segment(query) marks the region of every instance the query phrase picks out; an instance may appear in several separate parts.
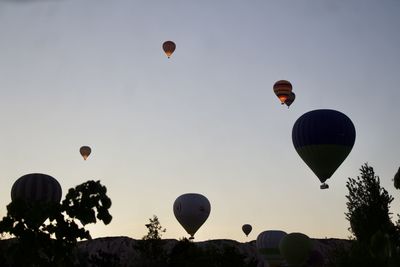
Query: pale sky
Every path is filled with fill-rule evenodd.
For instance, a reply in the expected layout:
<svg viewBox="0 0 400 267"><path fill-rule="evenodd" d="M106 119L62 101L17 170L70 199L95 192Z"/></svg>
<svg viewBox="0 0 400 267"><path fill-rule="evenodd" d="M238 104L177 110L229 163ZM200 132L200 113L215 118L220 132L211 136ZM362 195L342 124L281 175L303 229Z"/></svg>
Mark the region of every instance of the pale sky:
<svg viewBox="0 0 400 267"><path fill-rule="evenodd" d="M345 219L347 190L345 186L348 177L356 177L362 164L368 162L381 178L381 183L395 198L391 211L395 214L400 213L400 191L396 191L391 180L400 165L399 124L400 44L400 0L278 0L274 1L216 0L191 1L75 0L0 0L0 216L5 216L13 182L24 174L35 172L46 173L56 178L62 186L64 195L68 189L90 179L100 180L106 186L113 203L110 211L113 216L111 224L105 226L101 223L88 227L93 237L114 236L127 236L138 239L147 233L144 226L155 213L167 231L163 238L179 238L188 235L175 219L172 209L173 202L181 194L191 192L204 194L212 204L210 217L197 233L195 241L224 238L245 241L254 240L261 231L275 229L291 232L302 232L314 238L329 237L347 238L349 224ZM292 144L291 133L294 122L305 112L321 108L335 109L344 113L353 121L357 134L353 150L329 181L330 190L320 190L318 179L297 154ZM290 109L281 106L272 89L273 84L280 79L290 80L297 98ZM161 46L165 40L173 40L178 47L170 60L164 55ZM78 152L81 145L90 145L94 152L85 162ZM253 231L247 239L240 229L245 222L253 225Z"/></svg>

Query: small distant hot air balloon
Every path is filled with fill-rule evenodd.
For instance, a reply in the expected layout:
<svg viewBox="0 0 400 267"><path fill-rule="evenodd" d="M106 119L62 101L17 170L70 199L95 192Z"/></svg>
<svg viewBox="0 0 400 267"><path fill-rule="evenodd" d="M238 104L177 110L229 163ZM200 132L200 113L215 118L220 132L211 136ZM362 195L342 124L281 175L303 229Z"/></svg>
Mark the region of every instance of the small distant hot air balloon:
<svg viewBox="0 0 400 267"><path fill-rule="evenodd" d="M307 235L300 233L291 233L282 238L279 246L281 254L285 258L287 263L291 266L301 266L305 263L309 256L312 248L312 243L310 239Z"/></svg>
<svg viewBox="0 0 400 267"><path fill-rule="evenodd" d="M397 172L394 177L394 186L396 189L400 189L400 166Z"/></svg>
<svg viewBox="0 0 400 267"><path fill-rule="evenodd" d="M246 237L249 235L252 230L252 226L249 224L244 224L242 227L242 231L245 233Z"/></svg>
<svg viewBox="0 0 400 267"><path fill-rule="evenodd" d="M264 258L264 259L268 261L269 265L273 267L276 266L280 266L284 261L284 259L280 252L279 248L280 240L287 235L286 232L278 230L270 230L262 232L258 236L256 242L256 246L258 251Z"/></svg>
<svg viewBox="0 0 400 267"><path fill-rule="evenodd" d="M182 226L190 236L189 240L190 239L194 239L194 235L201 226L202 226L209 216L211 208L210 203L206 197L200 194L194 193L188 193L180 196L176 199L173 205L173 209L175 217Z"/></svg>
<svg viewBox="0 0 400 267"><path fill-rule="evenodd" d="M60 185L56 179L51 176L45 174L37 173L33 173L31 174L27 174L23 176L16 180L12 187L11 192L11 197L12 201L17 199L21 199L26 202L48 202L59 203L61 200L62 190Z"/></svg>
<svg viewBox="0 0 400 267"><path fill-rule="evenodd" d="M281 102L282 105L286 103L285 102L289 97L292 91L292 85L289 81L285 80L280 80L276 82L273 87L274 92Z"/></svg>
<svg viewBox="0 0 400 267"><path fill-rule="evenodd" d="M91 153L91 148L88 146L82 146L80 149L80 153L82 156L85 161Z"/></svg>
<svg viewBox="0 0 400 267"><path fill-rule="evenodd" d="M287 99L286 99L284 103L288 106L289 109L290 106L294 101L296 97L295 93L293 92L292 91Z"/></svg>
<svg viewBox="0 0 400 267"><path fill-rule="evenodd" d="M351 120L344 114L335 110L322 109L310 111L304 114L295 122L292 131L292 139L294 147L299 155L321 181L321 189L329 188L325 181L331 177L336 170L346 158L352 150L356 136L355 128Z"/></svg>
<svg viewBox="0 0 400 267"><path fill-rule="evenodd" d="M163 43L163 47L162 45L164 51L168 58L170 58L170 57L174 51L175 51L176 47L175 43L171 41L167 41Z"/></svg>

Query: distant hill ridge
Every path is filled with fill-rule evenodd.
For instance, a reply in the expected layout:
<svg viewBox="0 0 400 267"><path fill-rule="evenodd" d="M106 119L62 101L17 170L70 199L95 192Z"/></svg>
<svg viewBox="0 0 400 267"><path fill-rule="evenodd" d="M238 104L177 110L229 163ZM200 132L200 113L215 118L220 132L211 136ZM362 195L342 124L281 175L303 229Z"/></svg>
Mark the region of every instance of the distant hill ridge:
<svg viewBox="0 0 400 267"><path fill-rule="evenodd" d="M145 242L147 241L133 239L125 236L121 236L119 237L105 237L79 242L78 245L81 251L89 256L97 254L101 251L112 254L118 255L122 264L139 258L140 256L136 248L139 242ZM257 252L256 245L256 241L254 240L242 243L234 240L226 239L217 239L215 240L211 240L196 242L194 242L197 246L206 247L210 245L221 248L224 246L229 246L234 247L242 254L249 258L261 259ZM328 257L332 250L341 245L348 246L351 242L350 240L331 238L327 239L312 239L313 241L314 249L319 251L324 257ZM162 239L164 251L168 253L177 244L178 240L174 239Z"/></svg>
<svg viewBox="0 0 400 267"><path fill-rule="evenodd" d="M120 266L147 266L143 261L143 257L139 249L140 245L146 244L147 240L138 240L124 236L119 236L115 237L102 237L78 242L79 257L83 259L95 258L99 256L108 258L113 257L117 258ZM261 262L263 261L261 257L257 252L256 241L254 240L247 242L240 242L228 239L217 239L204 241L192 242L197 246L201 248L216 248L222 250L227 247L234 247L238 252L244 256L246 261L252 261ZM332 251L339 246L349 247L352 241L350 240L331 238L327 239L312 239L313 243L313 249L319 251L324 258L328 258ZM179 241L175 239L160 239L161 247L168 255ZM17 240L14 238L10 239L0 240L0 249L6 247ZM92 264L91 266L96 266Z"/></svg>

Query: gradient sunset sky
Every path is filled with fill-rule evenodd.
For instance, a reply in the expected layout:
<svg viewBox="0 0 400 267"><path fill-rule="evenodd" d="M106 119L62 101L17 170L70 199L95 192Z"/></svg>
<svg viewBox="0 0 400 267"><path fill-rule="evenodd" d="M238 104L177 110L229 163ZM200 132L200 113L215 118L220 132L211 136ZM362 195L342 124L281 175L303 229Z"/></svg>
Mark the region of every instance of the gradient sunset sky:
<svg viewBox="0 0 400 267"><path fill-rule="evenodd" d="M59 181L64 191L90 179L100 180L106 185L113 204L110 211L114 218L110 225L97 224L89 227L93 237L120 236L139 238L146 234L145 222L155 213L167 231L163 238L179 238L188 235L175 219L172 209L173 202L181 194L192 192L204 194L211 203L211 216L197 233L195 240L227 238L242 241L254 240L261 231L275 229L291 232L302 232L314 238L332 237L347 238L349 224L345 219L347 190L345 186L348 177L356 177L362 164L368 162L381 178L381 183L395 198L391 210L395 214L400 213L400 192L394 189L392 179L400 164L400 50L400 0L248 0L157 1L147 0L0 0L0 216L5 216L13 182L26 173L39 172L49 174ZM344 113L353 121L357 134L353 151L329 181L330 190L320 190L319 181L298 155L293 147L291 133L294 122L305 112L322 108L335 109ZM290 80L297 97L290 109L281 106L272 89L273 84L280 79ZM165 40L173 40L178 48L169 60L160 47ZM92 155L84 162L78 150L83 145L92 146ZM253 225L253 231L247 239L240 229L245 222Z"/></svg>

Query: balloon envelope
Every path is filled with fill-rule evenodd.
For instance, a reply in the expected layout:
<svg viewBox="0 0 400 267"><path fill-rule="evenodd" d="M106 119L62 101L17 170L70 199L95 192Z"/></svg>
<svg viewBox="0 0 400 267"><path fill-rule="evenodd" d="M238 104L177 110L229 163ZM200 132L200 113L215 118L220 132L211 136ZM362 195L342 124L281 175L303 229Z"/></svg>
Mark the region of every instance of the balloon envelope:
<svg viewBox="0 0 400 267"><path fill-rule="evenodd" d="M280 80L276 82L273 87L274 92L281 102L281 104L284 104L287 99L292 91L292 85L289 81L285 80Z"/></svg>
<svg viewBox="0 0 400 267"><path fill-rule="evenodd" d="M27 174L23 176L16 180L12 187L11 192L11 197L12 201L17 199L21 199L27 202L34 202L38 201L59 203L61 200L62 190L60 185L56 179L51 176L45 174L37 173L33 173L31 174Z"/></svg>
<svg viewBox="0 0 400 267"><path fill-rule="evenodd" d="M303 160L311 169L319 179L323 183L332 176L336 170L346 158L351 151L355 141L356 133L355 128L351 120L344 114L335 110L321 109L308 112L302 115L295 123L292 130L292 138L293 144L297 152Z"/></svg>
<svg viewBox="0 0 400 267"><path fill-rule="evenodd" d="M252 226L249 224L244 224L242 227L242 231L244 232L246 236L248 236L252 230Z"/></svg>
<svg viewBox="0 0 400 267"><path fill-rule="evenodd" d="M180 196L176 199L173 205L173 209L175 217L182 226L191 237L189 238L193 240L195 232L202 226L209 216L211 208L210 203L206 197L200 194L194 193L188 193Z"/></svg>
<svg viewBox="0 0 400 267"><path fill-rule="evenodd" d="M288 109L292 103L293 103L296 97L296 96L294 92L291 92L287 99L286 99L284 103L288 106Z"/></svg>
<svg viewBox="0 0 400 267"><path fill-rule="evenodd" d="M395 175L394 178L394 186L396 189L400 189L400 167L399 169Z"/></svg>
<svg viewBox="0 0 400 267"><path fill-rule="evenodd" d="M162 45L164 51L168 58L170 58L170 57L174 51L175 51L176 47L175 43L171 41L167 41L163 43L163 47Z"/></svg>
<svg viewBox="0 0 400 267"><path fill-rule="evenodd" d="M283 257L280 252L279 246L280 242L287 234L286 232L278 230L269 230L260 233L257 238L256 242L256 246L259 253L272 265L280 265L284 261Z"/></svg>
<svg viewBox="0 0 400 267"><path fill-rule="evenodd" d="M282 238L279 247L281 253L286 260L289 265L295 265L300 266L305 263L309 256L312 248L312 243L310 239L307 235L300 233L291 233Z"/></svg>
<svg viewBox="0 0 400 267"><path fill-rule="evenodd" d="M91 148L88 146L82 146L80 149L80 153L84 159L85 161L91 153Z"/></svg>

